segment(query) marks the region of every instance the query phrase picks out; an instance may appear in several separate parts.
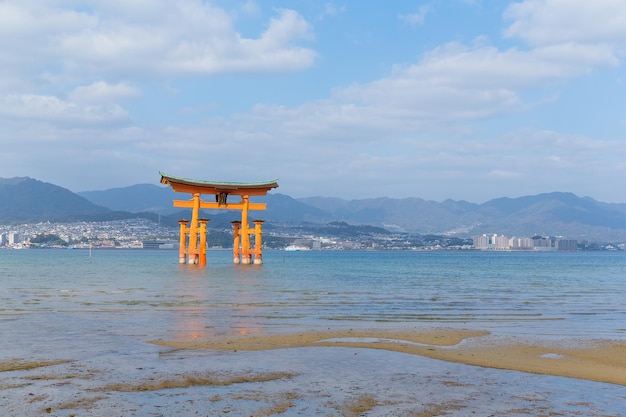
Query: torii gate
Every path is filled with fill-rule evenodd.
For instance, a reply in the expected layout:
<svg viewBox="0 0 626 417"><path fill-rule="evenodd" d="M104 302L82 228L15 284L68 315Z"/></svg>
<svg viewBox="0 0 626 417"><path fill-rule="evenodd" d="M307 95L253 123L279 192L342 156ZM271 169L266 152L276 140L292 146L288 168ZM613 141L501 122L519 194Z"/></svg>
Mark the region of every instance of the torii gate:
<svg viewBox="0 0 626 417"><path fill-rule="evenodd" d="M248 210L266 210L266 203L253 203L249 201L249 196L264 196L272 189L278 187L277 180L262 182L245 183L233 182L219 182L187 179L168 175L160 171L161 183L171 186L174 192L190 193L193 197L189 200L173 200L174 207L191 208L192 214L191 221L180 220L180 242L179 263L206 265L206 243L208 219L199 219L199 209L218 209L241 210L241 221L233 221L234 244L233 249L233 263L250 264L254 254L254 264L262 264L262 220L253 220L254 228L249 227ZM211 194L215 196L215 202L207 202L200 199L202 194ZM241 197L241 201L236 203L227 203L228 195L236 195ZM250 246L250 235L254 235L254 248Z"/></svg>

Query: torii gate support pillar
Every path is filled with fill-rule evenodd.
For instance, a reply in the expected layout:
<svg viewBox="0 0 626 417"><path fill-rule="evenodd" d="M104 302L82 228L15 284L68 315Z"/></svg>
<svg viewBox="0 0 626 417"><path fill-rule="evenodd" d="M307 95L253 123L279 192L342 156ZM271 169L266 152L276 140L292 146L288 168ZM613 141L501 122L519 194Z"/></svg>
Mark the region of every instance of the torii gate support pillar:
<svg viewBox="0 0 626 417"><path fill-rule="evenodd" d="M241 242L240 231L241 225L241 221L232 221L233 227L233 238L234 236L233 245L233 264L240 264L240 256L241 252L240 248Z"/></svg>
<svg viewBox="0 0 626 417"><path fill-rule="evenodd" d="M254 258L254 265L260 265L263 263L262 258L262 228L263 220L254 220L253 222L255 226L254 231L255 235L255 239Z"/></svg>
<svg viewBox="0 0 626 417"><path fill-rule="evenodd" d="M233 226L233 264L249 264L262 265L262 228L263 220L254 220L253 222L255 226L254 229L248 227L244 227L242 221L232 221ZM251 247L250 242L250 237L254 234L254 247ZM254 255L254 260L252 260L252 255ZM247 247L245 243L243 243L247 241Z"/></svg>
<svg viewBox="0 0 626 417"><path fill-rule="evenodd" d="M198 263L201 267L206 265L206 257L207 235L207 224L210 219L199 219L200 228L200 232L199 255Z"/></svg>
<svg viewBox="0 0 626 417"><path fill-rule="evenodd" d="M208 219L198 219L195 227L187 220L179 220L180 235L179 240L179 264L197 264L202 266L206 265L207 228Z"/></svg>
<svg viewBox="0 0 626 417"><path fill-rule="evenodd" d="M179 220L180 229L179 246L179 264L186 264L187 250L187 236L188 230L187 226L189 222L186 220Z"/></svg>

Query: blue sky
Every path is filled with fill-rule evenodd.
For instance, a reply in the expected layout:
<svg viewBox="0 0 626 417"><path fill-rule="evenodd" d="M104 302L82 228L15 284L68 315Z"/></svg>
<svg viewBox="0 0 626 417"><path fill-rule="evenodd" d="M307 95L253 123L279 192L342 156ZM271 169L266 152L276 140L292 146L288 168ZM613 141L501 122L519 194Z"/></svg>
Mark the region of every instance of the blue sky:
<svg viewBox="0 0 626 417"><path fill-rule="evenodd" d="M279 178L279 192L295 197L330 196L346 198L415 197L439 201L447 199L481 202L503 196L514 197L561 190L607 202L626 202L626 79L623 65L626 58L626 3L622 0L525 0L521 1L453 0L324 1L76 0L4 0L0 6L0 177L28 176L77 191L98 190L159 181L158 171L191 178L224 181L256 181Z"/></svg>

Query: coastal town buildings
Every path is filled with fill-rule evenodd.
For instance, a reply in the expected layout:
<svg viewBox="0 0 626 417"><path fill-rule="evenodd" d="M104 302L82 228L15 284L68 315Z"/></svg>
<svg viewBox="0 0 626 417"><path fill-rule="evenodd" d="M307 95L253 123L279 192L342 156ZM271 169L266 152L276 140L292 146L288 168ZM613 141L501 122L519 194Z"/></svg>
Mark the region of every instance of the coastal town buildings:
<svg viewBox="0 0 626 417"><path fill-rule="evenodd" d="M143 240L159 238L166 239L174 238L179 230L169 227L165 227L145 219L131 219L106 222L85 222L61 223L41 222L37 223L5 226L0 225L0 247L9 248L42 247L62 247L85 248L93 247L112 248L143 248ZM55 242L38 242L37 237L52 236L59 239Z"/></svg>
<svg viewBox="0 0 626 417"><path fill-rule="evenodd" d="M440 235L422 235L414 233L346 233L344 229L336 227L289 225L272 225L264 234L264 249L284 249L290 246L314 250L470 250L493 251L565 251L588 250L626 250L626 244L617 242L597 243L552 236L510 237L502 234L483 234L467 238L462 238ZM0 225L0 249L45 248L112 248L135 249L178 249L178 228L141 218L103 222L85 222L63 223L42 222L30 224ZM232 241L232 230L210 229L211 236L207 244L210 249L228 248ZM42 239L42 236L55 239Z"/></svg>
<svg viewBox="0 0 626 417"><path fill-rule="evenodd" d="M546 251L560 250L561 251L573 251L578 250L578 241L574 239L569 239L558 237L535 236L531 237L515 237L509 238L505 235L491 234L493 235L484 234L482 235L473 237L473 248L477 250L523 250Z"/></svg>

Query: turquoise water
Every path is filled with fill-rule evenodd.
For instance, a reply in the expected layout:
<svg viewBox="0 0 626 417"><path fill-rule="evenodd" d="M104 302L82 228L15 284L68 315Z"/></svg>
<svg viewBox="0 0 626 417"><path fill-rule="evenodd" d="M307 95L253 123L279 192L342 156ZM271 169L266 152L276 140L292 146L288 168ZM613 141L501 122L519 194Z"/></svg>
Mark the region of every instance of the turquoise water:
<svg viewBox="0 0 626 417"><path fill-rule="evenodd" d="M626 254L619 252L534 253L528 252L265 252L263 266L233 265L231 251L212 251L207 254L208 266L179 265L176 251L116 250L65 250L0 250L0 359L70 360L66 363L32 370L0 372L0 409L10 416L131 415L142 416L195 415L275 415L260 412L285 396L295 398L285 415L357 415L345 412L345 403L366 394L377 399L379 406L361 416L408 416L440 409L442 415L577 415L626 416L626 392L622 386L449 363L409 355L368 349L311 348L261 352L178 351L146 343L158 339L192 340L238 334L259 334L313 330L369 328L379 329L444 327L487 330L495 337L551 340L626 339ZM261 372L297 372L292 379L226 387L197 387L130 393L97 390L109 383L152 379L195 372L236 371Z"/></svg>
<svg viewBox="0 0 626 417"><path fill-rule="evenodd" d="M146 327L158 338L181 332L224 333L242 330L262 332L335 327L394 327L408 325L478 328L498 332L542 336L626 339L626 254L618 252L545 253L505 252L266 252L263 266L232 266L229 251L209 251L207 268L177 264L177 253L173 251L100 250L89 253L83 250L0 251L0 313L4 318L30 314L115 316L117 323Z"/></svg>

